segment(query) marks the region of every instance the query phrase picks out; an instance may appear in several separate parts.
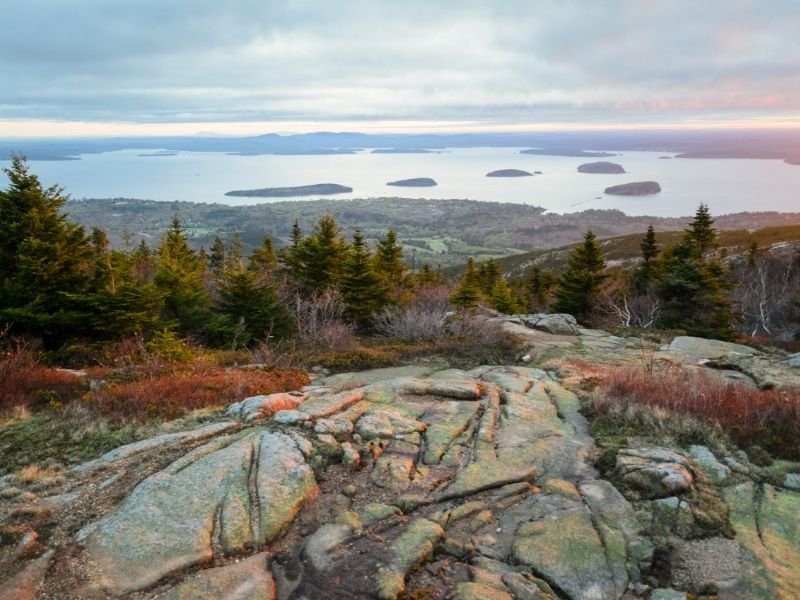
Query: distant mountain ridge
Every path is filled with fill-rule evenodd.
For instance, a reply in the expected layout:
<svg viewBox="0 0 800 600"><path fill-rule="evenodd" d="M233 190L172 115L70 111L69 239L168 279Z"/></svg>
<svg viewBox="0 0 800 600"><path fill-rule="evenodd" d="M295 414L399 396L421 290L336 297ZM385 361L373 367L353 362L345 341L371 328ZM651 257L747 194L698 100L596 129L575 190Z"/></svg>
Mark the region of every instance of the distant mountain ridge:
<svg viewBox="0 0 800 600"><path fill-rule="evenodd" d="M370 134L355 132L321 132L287 135L270 133L251 137L128 137L93 139L24 139L0 140L0 157L7 157L13 152L25 153L30 160L70 160L81 154L131 149L148 150L220 152L245 155L266 154L348 154L367 149L391 149L392 153L414 152L452 148L489 147L530 148L529 154L548 155L563 155L568 150L570 156L603 156L610 152L639 151L670 152L685 158L765 158L786 160L790 164L800 163L800 138L795 131L783 130L729 131L661 130L637 132L624 131L556 132L522 133Z"/></svg>

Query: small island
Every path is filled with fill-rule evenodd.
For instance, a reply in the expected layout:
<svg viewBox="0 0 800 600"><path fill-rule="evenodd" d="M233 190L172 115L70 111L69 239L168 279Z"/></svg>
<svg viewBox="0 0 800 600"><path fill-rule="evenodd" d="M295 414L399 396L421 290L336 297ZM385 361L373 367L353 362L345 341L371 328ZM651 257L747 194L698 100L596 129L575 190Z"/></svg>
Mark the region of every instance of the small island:
<svg viewBox="0 0 800 600"><path fill-rule="evenodd" d="M502 170L497 170L487 173L485 177L523 177L532 176L532 173L523 170L515 169L500 169Z"/></svg>
<svg viewBox="0 0 800 600"><path fill-rule="evenodd" d="M418 177L420 178L415 178L393 181L386 183L390 186L407 187L432 187L437 186L437 182L434 179L425 177Z"/></svg>
<svg viewBox="0 0 800 600"><path fill-rule="evenodd" d="M660 185L654 181L643 181L639 182L633 182L609 187L604 190L605 194L613 195L632 196L639 196L655 194L661 191Z"/></svg>
<svg viewBox="0 0 800 600"><path fill-rule="evenodd" d="M617 154L599 151L588 151L572 149L546 148L539 149L529 149L521 150L520 153L525 154L549 156L574 157L597 158L617 156Z"/></svg>
<svg viewBox="0 0 800 600"><path fill-rule="evenodd" d="M600 174L621 174L626 172L622 166L616 163L600 161L599 162L587 163L579 165L577 169L579 173Z"/></svg>
<svg viewBox="0 0 800 600"><path fill-rule="evenodd" d="M288 197L318 195L329 195L353 192L353 188L337 184L327 183L291 187L264 188L247 190L235 190L227 192L224 196L243 197Z"/></svg>
<svg viewBox="0 0 800 600"><path fill-rule="evenodd" d="M145 153L137 154L138 157L170 157L179 155L174 151L158 151L150 153Z"/></svg>
<svg viewBox="0 0 800 600"><path fill-rule="evenodd" d="M672 159L672 156L671 156L663 155L665 156L660 156L659 159Z"/></svg>

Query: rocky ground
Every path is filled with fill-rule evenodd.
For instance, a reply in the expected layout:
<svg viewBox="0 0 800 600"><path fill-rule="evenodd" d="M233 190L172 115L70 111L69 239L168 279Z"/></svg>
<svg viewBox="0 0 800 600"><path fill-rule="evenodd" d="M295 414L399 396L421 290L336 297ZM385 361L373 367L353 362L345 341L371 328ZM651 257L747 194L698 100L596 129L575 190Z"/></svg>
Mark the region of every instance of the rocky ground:
<svg viewBox="0 0 800 600"><path fill-rule="evenodd" d="M35 478L17 474L0 479L0 600L93 598L168 599L407 599L508 600L548 599L797 598L800 594L800 465L782 462L769 469L752 465L742 451L718 456L703 446L665 447L634 438L618 449L611 468L597 471L598 448L579 409L580 375L559 367L559 359L571 355L596 363L666 360L714 367L722 376L743 377L755 385L798 378L798 368L783 360L739 346L680 337L663 350L648 342L579 328L567 317L528 316L505 319L505 326L525 339L523 362L542 366L486 366L468 371L413 366L323 377L295 393L255 397L234 405L213 424L128 445L70 470L44 469Z"/></svg>

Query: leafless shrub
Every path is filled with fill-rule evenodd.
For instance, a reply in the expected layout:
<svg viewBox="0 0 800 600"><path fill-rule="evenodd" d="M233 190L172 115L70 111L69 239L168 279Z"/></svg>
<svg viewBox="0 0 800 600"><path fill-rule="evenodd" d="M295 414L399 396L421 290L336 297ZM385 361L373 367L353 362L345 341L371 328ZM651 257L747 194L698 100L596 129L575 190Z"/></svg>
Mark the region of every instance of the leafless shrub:
<svg viewBox="0 0 800 600"><path fill-rule="evenodd" d="M422 288L414 301L406 305L387 307L375 317L374 326L378 334L387 338L407 342L436 341L440 340L448 334L448 327L447 318L451 310L448 304L448 291L445 287Z"/></svg>
<svg viewBox="0 0 800 600"><path fill-rule="evenodd" d="M795 324L797 291L800 286L800 272L796 258L765 252L733 270L735 286L731 293L731 298L739 310L741 318L738 324L739 333L751 336L767 336L782 339L792 338L796 328Z"/></svg>
<svg viewBox="0 0 800 600"><path fill-rule="evenodd" d="M337 351L346 351L352 349L356 344L355 327L344 319L344 304L340 293L332 289L327 289L307 297L297 294L294 299L293 306L293 316L295 323L297 338L301 345L318 349Z"/></svg>

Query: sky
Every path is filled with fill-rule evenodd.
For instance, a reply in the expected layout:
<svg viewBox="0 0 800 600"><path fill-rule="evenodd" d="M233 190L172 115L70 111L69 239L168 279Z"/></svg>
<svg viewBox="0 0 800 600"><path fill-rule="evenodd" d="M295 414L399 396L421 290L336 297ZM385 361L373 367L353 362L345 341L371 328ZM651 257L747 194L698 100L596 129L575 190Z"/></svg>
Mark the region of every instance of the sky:
<svg viewBox="0 0 800 600"><path fill-rule="evenodd" d="M140 135L241 135L329 130L376 131L494 131L658 127L800 127L800 2L793 0L195 0L3 0L0 45L0 137Z"/></svg>

